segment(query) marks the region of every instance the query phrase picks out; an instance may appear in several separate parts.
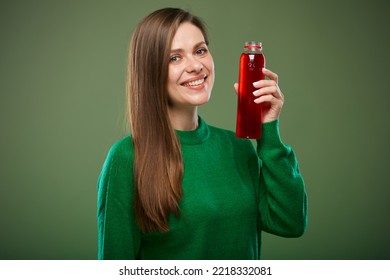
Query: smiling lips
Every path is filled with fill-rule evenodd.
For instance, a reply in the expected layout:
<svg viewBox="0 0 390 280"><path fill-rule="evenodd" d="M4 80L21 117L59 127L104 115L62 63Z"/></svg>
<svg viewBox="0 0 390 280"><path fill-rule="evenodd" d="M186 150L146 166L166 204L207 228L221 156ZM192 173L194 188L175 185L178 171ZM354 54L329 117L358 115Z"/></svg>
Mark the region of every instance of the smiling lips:
<svg viewBox="0 0 390 280"><path fill-rule="evenodd" d="M183 83L182 86L187 87L196 87L202 85L205 81L207 77L206 75L205 77L199 78L198 79Z"/></svg>

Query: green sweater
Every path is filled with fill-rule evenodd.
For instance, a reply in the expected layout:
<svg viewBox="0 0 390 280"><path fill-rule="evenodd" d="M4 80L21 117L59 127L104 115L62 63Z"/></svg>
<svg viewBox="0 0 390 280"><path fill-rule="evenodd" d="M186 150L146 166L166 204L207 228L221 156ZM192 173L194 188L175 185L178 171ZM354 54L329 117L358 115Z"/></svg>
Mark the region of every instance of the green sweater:
<svg viewBox="0 0 390 280"><path fill-rule="evenodd" d="M134 149L130 135L113 145L109 152L98 181L98 259L247 259L260 259L261 243L261 231L285 237L300 237L305 230L307 222L307 199L304 183L299 171L298 165L292 149L281 142L278 127L278 121L263 124L263 138L257 142L257 152L249 139L237 139L233 132L210 126L199 117L199 127L193 131L177 131L181 144L184 163L183 198L179 203L181 211L179 219L171 214L169 222L170 232L142 233L136 223L133 202L133 167Z"/></svg>

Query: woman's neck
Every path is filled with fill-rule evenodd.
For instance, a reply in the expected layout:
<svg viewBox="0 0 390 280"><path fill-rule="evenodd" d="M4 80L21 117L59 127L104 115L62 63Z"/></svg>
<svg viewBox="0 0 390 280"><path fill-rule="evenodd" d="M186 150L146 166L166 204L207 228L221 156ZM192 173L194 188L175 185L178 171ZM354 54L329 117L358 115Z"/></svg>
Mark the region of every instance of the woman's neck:
<svg viewBox="0 0 390 280"><path fill-rule="evenodd" d="M188 110L176 110L170 107L168 111L169 115L169 116L172 126L175 130L179 130L183 131L194 130L198 127L198 120L197 107L192 108L194 109Z"/></svg>

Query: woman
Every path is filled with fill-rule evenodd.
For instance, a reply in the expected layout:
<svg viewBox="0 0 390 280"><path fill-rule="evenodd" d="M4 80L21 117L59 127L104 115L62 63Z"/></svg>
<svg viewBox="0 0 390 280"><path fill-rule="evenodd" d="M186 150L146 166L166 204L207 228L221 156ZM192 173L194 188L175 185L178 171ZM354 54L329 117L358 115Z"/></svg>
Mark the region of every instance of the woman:
<svg viewBox="0 0 390 280"><path fill-rule="evenodd" d="M214 81L214 63L208 48L208 39L205 27L198 18L180 9L168 8L153 12L140 22L133 34L130 45L128 75L128 99L131 134L113 145L104 164L98 183L98 259L259 259L261 248L261 231L287 237L300 237L306 228L307 208L305 187L293 151L279 140L278 121L284 98L277 84L277 74L265 69L264 73L269 79L256 82L255 102L264 104L262 139L257 141L257 151L249 140L236 138L233 132L210 126L197 114L197 108L209 100Z"/></svg>

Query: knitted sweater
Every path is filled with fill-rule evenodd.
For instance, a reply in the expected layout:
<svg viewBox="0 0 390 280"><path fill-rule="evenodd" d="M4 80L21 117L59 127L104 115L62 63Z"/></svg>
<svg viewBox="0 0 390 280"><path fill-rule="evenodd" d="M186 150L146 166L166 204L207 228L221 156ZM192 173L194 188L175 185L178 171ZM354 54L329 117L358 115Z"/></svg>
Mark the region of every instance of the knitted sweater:
<svg viewBox="0 0 390 280"><path fill-rule="evenodd" d="M281 142L278 127L278 121L263 124L263 138L257 141L257 152L250 140L237 138L233 132L208 125L199 117L199 127L193 131L177 131L180 140L184 164L184 175L182 183L183 199L179 202L180 216L171 215L169 221L169 232L142 233L136 223L134 209L134 186L133 169L134 149L131 136L127 136L113 145L108 154L98 181L98 259L260 259L261 245L261 231L285 237L300 237L305 230L307 222L307 199L304 183L299 171L297 161L291 148Z"/></svg>

